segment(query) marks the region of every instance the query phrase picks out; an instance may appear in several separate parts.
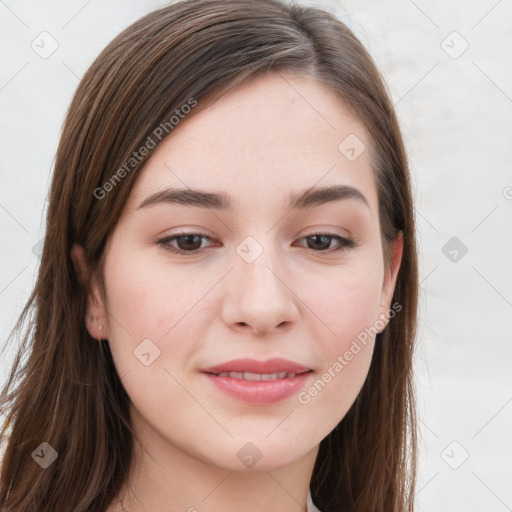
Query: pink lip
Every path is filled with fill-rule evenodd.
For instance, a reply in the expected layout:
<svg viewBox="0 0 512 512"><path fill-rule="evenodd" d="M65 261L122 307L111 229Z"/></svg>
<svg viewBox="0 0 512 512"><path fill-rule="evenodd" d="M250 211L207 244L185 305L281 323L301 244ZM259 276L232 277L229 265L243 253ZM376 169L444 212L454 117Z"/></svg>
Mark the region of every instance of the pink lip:
<svg viewBox="0 0 512 512"><path fill-rule="evenodd" d="M236 399L256 405L263 405L277 402L297 393L305 384L311 373L310 369L291 361L279 358L275 358L263 362L246 359L240 359L227 362L202 370L205 377L219 390ZM272 374L281 372L296 373L294 377L285 378L266 381L256 381L239 379L225 376L219 376L214 374L227 372L243 372Z"/></svg>
<svg viewBox="0 0 512 512"><path fill-rule="evenodd" d="M202 370L203 372L210 373L239 372L247 372L264 374L270 374L282 372L295 373L302 373L308 371L310 369L292 361L280 358L273 358L266 361L259 361L251 359L238 359L219 364Z"/></svg>

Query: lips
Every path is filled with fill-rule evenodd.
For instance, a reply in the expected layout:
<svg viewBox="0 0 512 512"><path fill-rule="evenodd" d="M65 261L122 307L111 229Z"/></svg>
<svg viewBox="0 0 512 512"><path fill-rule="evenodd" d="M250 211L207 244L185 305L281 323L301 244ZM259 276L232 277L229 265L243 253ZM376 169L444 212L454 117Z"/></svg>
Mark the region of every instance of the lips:
<svg viewBox="0 0 512 512"><path fill-rule="evenodd" d="M274 358L263 362L249 359L237 359L201 370L205 377L215 388L235 399L254 405L267 405L281 401L297 393L310 380L313 370L289 360L278 358Z"/></svg>
<svg viewBox="0 0 512 512"><path fill-rule="evenodd" d="M248 380L255 381L267 381L279 379L291 378L295 377L296 373L282 372L274 373L270 374L266 373L260 374L261 373L241 372L223 372L214 374L220 377L228 377L238 379Z"/></svg>
<svg viewBox="0 0 512 512"><path fill-rule="evenodd" d="M294 375L303 373L311 370L311 369L292 361L280 358L275 358L265 361L259 361L251 359L238 359L219 364L202 370L204 373L221 374L225 373L248 374L248 380L261 380L256 378L251 378L251 375L276 375L284 374L283 378L287 375L293 374Z"/></svg>

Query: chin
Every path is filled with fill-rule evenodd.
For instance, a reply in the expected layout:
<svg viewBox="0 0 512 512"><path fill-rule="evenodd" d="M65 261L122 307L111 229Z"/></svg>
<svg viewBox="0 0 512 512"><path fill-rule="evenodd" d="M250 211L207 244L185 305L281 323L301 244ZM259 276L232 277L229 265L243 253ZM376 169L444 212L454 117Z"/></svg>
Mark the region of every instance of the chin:
<svg viewBox="0 0 512 512"><path fill-rule="evenodd" d="M314 443L310 445L297 445L298 435L287 435L285 440L284 436L275 435L271 440L272 434L265 439L266 434L261 435L254 435L236 436L225 443L219 442L213 445L217 448L214 453L208 453L207 457L210 463L231 471L264 471L277 469L292 464L316 447Z"/></svg>

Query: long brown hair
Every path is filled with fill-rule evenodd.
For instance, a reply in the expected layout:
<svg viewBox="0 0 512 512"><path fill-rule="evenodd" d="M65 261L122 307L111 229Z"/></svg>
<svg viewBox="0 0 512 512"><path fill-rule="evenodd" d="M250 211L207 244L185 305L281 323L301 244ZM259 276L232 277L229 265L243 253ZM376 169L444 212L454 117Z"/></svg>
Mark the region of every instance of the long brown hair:
<svg viewBox="0 0 512 512"><path fill-rule="evenodd" d="M158 143L154 132L193 98L199 101L211 92L217 98L250 77L269 72L287 71L317 79L341 96L368 130L373 144L373 170L378 189L380 225L385 261L389 264L390 244L400 231L403 236L403 254L393 298L402 308L377 338L369 374L353 406L333 431L321 442L311 481L312 499L323 512L359 511L370 512L412 511L416 468L416 426L412 363L416 324L418 283L415 229L408 163L394 109L377 68L361 43L341 21L325 10L291 4L278 0L185 0L151 12L123 31L103 50L82 78L68 111L57 153L49 200L45 241L36 284L10 336L24 331L15 362L0 399L0 408L6 419L1 433L5 448L0 478L0 508L17 512L104 511L118 493L130 467L134 436L129 417L129 400L115 369L107 341L93 341L85 325L88 285L79 281L69 255L73 243L80 243L103 288L101 265L107 238L115 226L132 187L152 149L134 168L126 168L114 191L100 196L99 191L150 138ZM32 460L33 451L46 448L47 442L59 456L46 471Z"/></svg>

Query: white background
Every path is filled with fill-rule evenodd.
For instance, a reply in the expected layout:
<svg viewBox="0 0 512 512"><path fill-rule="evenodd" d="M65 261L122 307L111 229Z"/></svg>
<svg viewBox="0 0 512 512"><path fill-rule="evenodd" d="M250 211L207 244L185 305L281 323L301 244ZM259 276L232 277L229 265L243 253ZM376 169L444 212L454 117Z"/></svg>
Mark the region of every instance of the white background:
<svg viewBox="0 0 512 512"><path fill-rule="evenodd" d="M334 12L355 31L373 55L387 81L401 121L411 161L419 236L421 285L420 326L416 367L421 433L421 456L417 500L419 511L501 512L512 509L512 444L509 439L512 423L512 390L510 372L512 356L512 57L512 0L445 1L407 0L354 0L342 1L309 2ZM106 44L121 30L149 11L164 5L162 1L80 0L56 1L0 0L0 172L0 344L3 344L33 286L39 261L32 249L44 235L44 216L54 157L65 112L81 76ZM31 43L42 45L40 34L46 30L59 45L54 53L44 60L31 47ZM468 248L465 255L457 246L442 248L454 236ZM11 360L0 363L0 378L3 385Z"/></svg>

